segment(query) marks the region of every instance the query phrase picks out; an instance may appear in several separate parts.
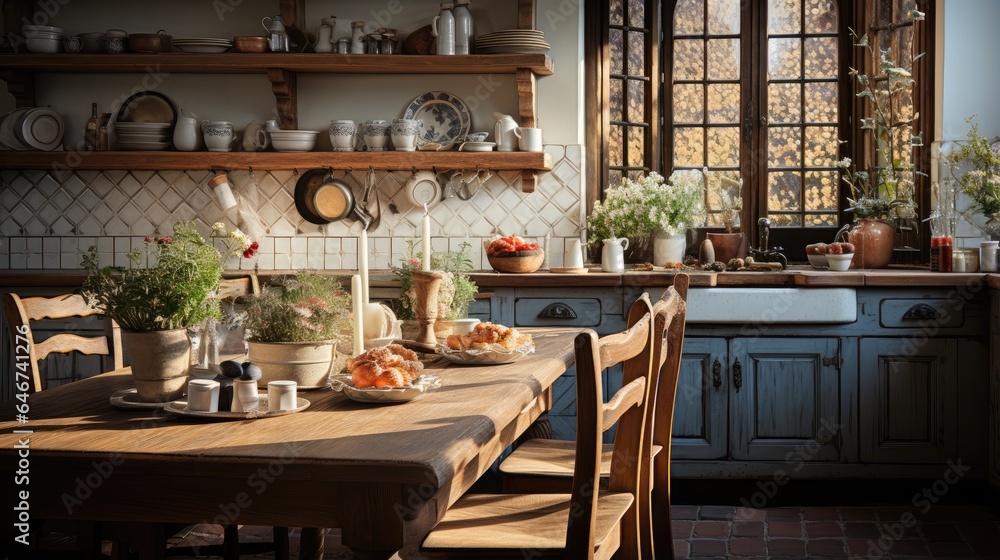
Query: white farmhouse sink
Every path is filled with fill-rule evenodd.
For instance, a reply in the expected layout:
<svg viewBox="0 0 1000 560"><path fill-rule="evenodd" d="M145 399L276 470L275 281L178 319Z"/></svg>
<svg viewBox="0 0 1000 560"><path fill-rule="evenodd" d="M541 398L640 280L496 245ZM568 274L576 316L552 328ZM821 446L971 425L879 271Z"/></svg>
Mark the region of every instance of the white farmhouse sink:
<svg viewBox="0 0 1000 560"><path fill-rule="evenodd" d="M736 323L753 322L776 323L851 323L857 320L857 299L856 290L852 288L791 288L728 287L724 288L690 288L687 300L687 323Z"/></svg>

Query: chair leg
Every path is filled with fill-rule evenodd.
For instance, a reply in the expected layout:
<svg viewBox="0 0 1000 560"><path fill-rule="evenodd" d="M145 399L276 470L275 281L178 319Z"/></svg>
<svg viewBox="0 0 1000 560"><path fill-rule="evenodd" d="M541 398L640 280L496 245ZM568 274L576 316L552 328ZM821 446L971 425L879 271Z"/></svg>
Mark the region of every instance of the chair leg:
<svg viewBox="0 0 1000 560"><path fill-rule="evenodd" d="M223 556L225 560L239 560L240 554L240 547L238 529L238 525L232 524L223 525L224 534L223 549Z"/></svg>
<svg viewBox="0 0 1000 560"><path fill-rule="evenodd" d="M325 546L325 529L321 528L308 528L304 527L300 529L300 560L322 560Z"/></svg>
<svg viewBox="0 0 1000 560"><path fill-rule="evenodd" d="M275 526L273 528L274 560L290 560L289 539L289 532L287 527L281 527Z"/></svg>

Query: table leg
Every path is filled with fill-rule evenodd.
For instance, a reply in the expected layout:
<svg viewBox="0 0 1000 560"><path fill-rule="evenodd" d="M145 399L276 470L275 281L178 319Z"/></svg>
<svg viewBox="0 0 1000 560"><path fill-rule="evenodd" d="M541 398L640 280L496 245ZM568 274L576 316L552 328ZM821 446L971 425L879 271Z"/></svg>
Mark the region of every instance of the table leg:
<svg viewBox="0 0 1000 560"><path fill-rule="evenodd" d="M322 560L324 552L325 542L325 529L321 528L307 528L303 527L300 532L300 545L299 560Z"/></svg>

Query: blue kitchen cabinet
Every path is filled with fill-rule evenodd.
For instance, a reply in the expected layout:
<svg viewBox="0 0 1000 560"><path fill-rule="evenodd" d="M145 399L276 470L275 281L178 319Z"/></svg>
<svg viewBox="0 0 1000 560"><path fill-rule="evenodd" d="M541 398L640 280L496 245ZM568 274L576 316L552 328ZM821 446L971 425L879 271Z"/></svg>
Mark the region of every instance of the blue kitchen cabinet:
<svg viewBox="0 0 1000 560"><path fill-rule="evenodd" d="M729 404L727 340L719 338L689 337L685 339L676 395L672 432L672 459L725 459L728 451L728 416Z"/></svg>

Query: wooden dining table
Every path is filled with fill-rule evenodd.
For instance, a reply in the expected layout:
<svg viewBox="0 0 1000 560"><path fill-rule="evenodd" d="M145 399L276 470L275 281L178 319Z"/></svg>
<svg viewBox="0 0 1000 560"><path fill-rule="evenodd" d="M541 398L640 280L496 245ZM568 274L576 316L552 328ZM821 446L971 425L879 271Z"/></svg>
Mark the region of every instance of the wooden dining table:
<svg viewBox="0 0 1000 560"><path fill-rule="evenodd" d="M551 404L550 386L573 362L573 340L580 329L523 329L533 335L537 351L507 365L455 365L440 359L425 368L441 378L441 386L403 404L358 403L329 388L298 393L311 403L301 412L257 419L212 421L149 410L121 410L110 406L109 396L132 385L128 367L30 395L26 424L17 420L16 400L0 405L0 471L7 486L14 483L21 451L27 446L30 518L138 522L217 523L341 529L343 543L363 558L389 558L400 549L413 550L448 509ZM312 550L301 550L300 558L322 557L322 532L310 530Z"/></svg>

